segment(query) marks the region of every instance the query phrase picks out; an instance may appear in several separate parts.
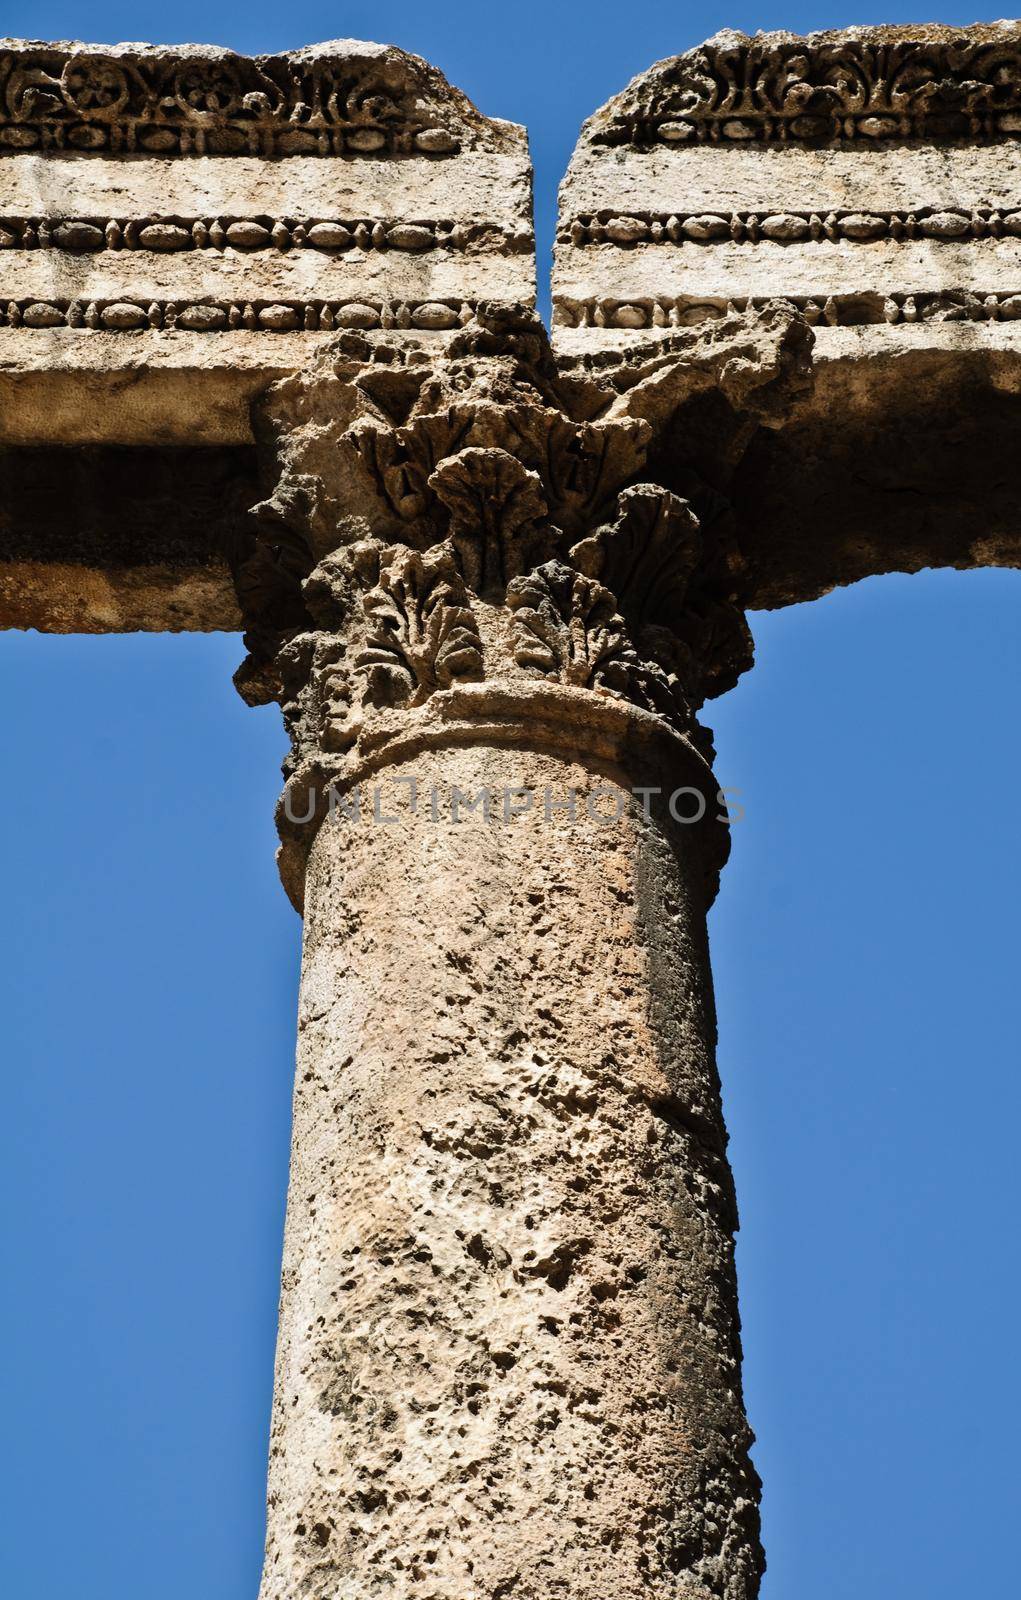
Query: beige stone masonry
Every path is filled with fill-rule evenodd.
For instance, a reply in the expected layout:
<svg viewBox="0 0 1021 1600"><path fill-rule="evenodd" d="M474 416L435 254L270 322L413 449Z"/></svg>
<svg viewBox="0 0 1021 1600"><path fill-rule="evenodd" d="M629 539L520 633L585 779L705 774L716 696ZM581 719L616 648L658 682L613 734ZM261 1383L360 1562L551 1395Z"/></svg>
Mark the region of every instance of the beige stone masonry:
<svg viewBox="0 0 1021 1600"><path fill-rule="evenodd" d="M307 365L317 350L348 329L437 349L465 324L483 299L530 307L535 294L530 167L523 128L483 116L427 62L390 47L343 39L282 56L253 59L206 47L47 45L11 40L0 42L0 449L9 451L0 524L0 622L55 629L234 628L239 614L225 558L233 513L257 497L250 459L252 403L270 384ZM86 452L62 538L45 490L56 462L39 471L33 453L57 447ZM139 499L146 473L120 470L124 449L154 452L148 481L177 477L181 495L164 499L158 522ZM178 471L175 454L197 448L223 456L208 472ZM207 485L214 478L229 486L210 518Z"/></svg>
<svg viewBox="0 0 1021 1600"><path fill-rule="evenodd" d="M0 135L0 440L23 445L51 441L55 414L68 444L231 443L248 439L247 407L258 387L303 363L322 338L346 327L442 337L465 322L481 299L531 304L534 296L530 169L523 129L484 118L426 62L387 47L342 40L280 57L251 59L208 48L0 44L0 77L5 109Z"/></svg>
<svg viewBox="0 0 1021 1600"><path fill-rule="evenodd" d="M1007 21L961 29L925 25L851 29L808 36L727 33L649 68L588 120L561 188L553 283L553 343L564 366L582 373L611 366L626 352L669 343L680 328L705 328L780 302L805 319L813 333L812 382L777 429L760 429L735 470L721 459L711 468L732 499L743 563L740 588L751 606L791 603L875 571L1021 562L1021 475L1016 468L1021 356L1021 26ZM700 470L706 471L719 416L706 425Z"/></svg>
<svg viewBox="0 0 1021 1600"><path fill-rule="evenodd" d="M577 354L783 297L818 329L817 360L830 359L830 327L935 322L932 344L946 347L945 322L1014 323L1021 315L1021 175L1017 24L1000 23L964 31L938 27L853 29L810 36L721 34L704 46L649 69L589 120L562 186L554 282L554 315L559 349Z"/></svg>

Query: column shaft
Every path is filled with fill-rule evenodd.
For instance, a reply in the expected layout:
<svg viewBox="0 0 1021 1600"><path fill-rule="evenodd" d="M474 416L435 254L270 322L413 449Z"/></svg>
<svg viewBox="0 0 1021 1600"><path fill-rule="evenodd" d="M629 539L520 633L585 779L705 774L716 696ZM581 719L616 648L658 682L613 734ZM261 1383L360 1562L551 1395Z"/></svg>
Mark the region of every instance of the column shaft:
<svg viewBox="0 0 1021 1600"><path fill-rule="evenodd" d="M757 1479L747 1457L732 1241L736 1217L718 1096L700 835L627 793L620 817L610 793L585 799L595 784L628 784L625 776L564 755L486 745L419 751L361 792L362 816L324 822L308 858L293 1147L271 1456L267 1556L261 1600L428 1600L622 1600L653 1595L689 1600L752 1600L759 1576ZM452 821L451 790L494 795L489 823L479 810ZM530 810L503 821L504 793L520 785L534 796ZM576 789L576 816L555 807Z"/></svg>

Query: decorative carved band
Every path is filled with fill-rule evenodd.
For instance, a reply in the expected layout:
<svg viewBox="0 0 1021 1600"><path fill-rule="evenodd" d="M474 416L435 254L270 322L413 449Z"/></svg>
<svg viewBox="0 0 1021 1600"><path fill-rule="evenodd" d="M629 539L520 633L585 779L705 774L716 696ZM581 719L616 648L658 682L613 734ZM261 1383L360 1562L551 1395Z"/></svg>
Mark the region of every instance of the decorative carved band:
<svg viewBox="0 0 1021 1600"><path fill-rule="evenodd" d="M0 153L65 150L117 154L295 156L450 156L460 148L460 139L450 124L462 99L427 65L397 51L360 52L344 57L310 53L254 59L216 51L78 51L65 47L28 45L0 56Z"/></svg>
<svg viewBox="0 0 1021 1600"><path fill-rule="evenodd" d="M1021 39L1015 24L962 31L932 28L876 29L804 39L782 34L755 38L727 33L697 49L657 65L627 88L590 125L589 137L594 143L675 144L696 141L853 141L867 145L878 140L923 138L929 141L1013 137L1021 133Z"/></svg>
<svg viewBox="0 0 1021 1600"><path fill-rule="evenodd" d="M504 254L529 252L532 244L528 234L507 235L496 224L442 220L364 219L237 217L192 218L175 215L170 217L116 218L90 217L62 218L32 216L0 217L0 250L57 249L78 254L121 249L166 253L207 249L222 251L229 248L247 253L308 248L333 255L353 250L393 250L416 253L438 249L462 251L491 249Z"/></svg>
<svg viewBox="0 0 1021 1600"><path fill-rule="evenodd" d="M69 328L122 333L153 329L177 329L196 334L241 330L261 332L328 331L339 329L396 329L434 332L452 330L470 321L474 311L473 303L460 301L396 302L330 301L323 300L275 302L259 301L147 301L113 300L12 301L0 306L0 326L39 330Z"/></svg>
<svg viewBox="0 0 1021 1600"><path fill-rule="evenodd" d="M701 300L686 296L642 298L631 301L556 299L553 321L561 327L641 330L689 327L737 314L781 305L801 314L810 325L855 326L925 321L1014 320L1021 318L1021 289L984 294L963 289L913 293L852 292L819 297L799 296L741 297Z"/></svg>
<svg viewBox="0 0 1021 1600"><path fill-rule="evenodd" d="M1021 238L1021 209L1005 210L978 208L966 211L939 206L909 211L882 212L836 211L705 213L675 213L581 214L559 230L558 241L579 247L606 244L624 248L641 244L706 245L726 242L795 244L824 241L862 243L884 240L899 242L919 239L954 243L1007 236Z"/></svg>

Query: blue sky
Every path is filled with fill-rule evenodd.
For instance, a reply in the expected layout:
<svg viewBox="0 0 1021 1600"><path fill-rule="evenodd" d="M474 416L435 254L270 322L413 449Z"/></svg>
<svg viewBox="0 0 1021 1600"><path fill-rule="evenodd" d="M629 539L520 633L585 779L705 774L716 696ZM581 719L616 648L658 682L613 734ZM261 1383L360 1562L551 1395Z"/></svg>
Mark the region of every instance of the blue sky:
<svg viewBox="0 0 1021 1600"><path fill-rule="evenodd" d="M811 605L753 618L759 664L713 711L722 783L742 789L745 809L712 923L724 1087L743 1222L739 1249L749 1411L757 1432L769 1566L763 1600L951 1600L1015 1590L1018 1289L1018 804L1021 575L1004 571L875 579ZM229 683L241 646L235 637L51 638L0 634L5 780L0 787L4 956L0 964L4 1320L1 1590L18 1600L254 1600L257 1584L287 1143L300 927L275 878L272 814L284 741L276 711L246 711ZM907 8L748 7L517 3L507 17L478 5L119 5L3 5L0 23L13 36L216 41L247 51L273 50L344 34L392 41L430 57L487 112L526 122L532 135L540 241L550 241L556 188L582 119L639 69L726 26L807 28L911 19Z"/></svg>

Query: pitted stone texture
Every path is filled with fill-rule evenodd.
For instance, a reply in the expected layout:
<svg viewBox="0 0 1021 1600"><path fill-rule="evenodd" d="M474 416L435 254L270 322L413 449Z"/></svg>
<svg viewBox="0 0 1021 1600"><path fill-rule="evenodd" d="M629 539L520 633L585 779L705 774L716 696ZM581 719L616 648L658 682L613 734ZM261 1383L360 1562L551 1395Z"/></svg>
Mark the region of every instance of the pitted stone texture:
<svg viewBox="0 0 1021 1600"><path fill-rule="evenodd" d="M212 45L155 46L144 43L103 44L0 39L0 149L7 153L27 152L130 155L291 157L329 155L358 159L380 154L451 157L464 147L479 148L493 141L493 130L469 102L425 60L390 46L343 38L281 54L246 57Z"/></svg>
<svg viewBox="0 0 1021 1600"><path fill-rule="evenodd" d="M710 320L782 295L819 327L819 359L827 359L828 330L847 326L933 324L936 345L948 320L1005 325L1013 346L1021 345L1021 174L1016 136L1021 127L1016 88L1021 57L1021 27L1006 22L967 29L910 26L846 30L807 36L721 34L702 47L649 68L587 122L562 187L553 292L558 347L567 352L618 345L648 332Z"/></svg>
<svg viewBox="0 0 1021 1600"><path fill-rule="evenodd" d="M246 410L254 392L309 360L314 349L341 328L386 328L394 337L443 342L484 298L531 305L535 295L530 166L524 129L483 115L431 65L390 46L343 39L281 56L249 58L203 47L43 45L7 40L0 54L0 237L4 274L0 313L0 444L52 444L56 427L67 444L250 443Z"/></svg>
<svg viewBox="0 0 1021 1600"><path fill-rule="evenodd" d="M631 801L620 821L600 825L583 810L586 791L613 780L565 757L481 747L424 754L384 776L381 809L395 824L329 822L319 832L309 865L294 1134L270 1476L269 1533L262 1599L428 1600L606 1600L606 1596L749 1600L758 1587L757 1488L742 1411L732 1246L736 1218L713 1058L714 1028L696 828L678 828L675 843ZM430 785L443 795L520 784L561 797L578 788L579 819L534 810L509 822L431 820ZM407 778L419 783L419 814L409 815Z"/></svg>
<svg viewBox="0 0 1021 1600"><path fill-rule="evenodd" d="M688 426L700 441L700 471L728 494L741 558L736 591L749 608L790 604L873 573L940 565L1021 565L1021 476L1011 439L1018 426L1021 383L1021 25L1008 21L962 29L909 25L814 34L719 35L703 46L648 68L586 123L562 187L554 275L554 347L563 365L608 368L622 353L672 341L684 327L710 329L771 299L797 311L814 334L812 382L787 414L755 432L735 474L720 473L713 462L722 407L713 399Z"/></svg>

